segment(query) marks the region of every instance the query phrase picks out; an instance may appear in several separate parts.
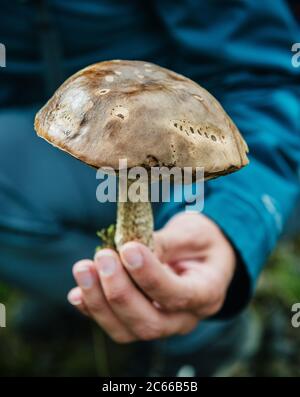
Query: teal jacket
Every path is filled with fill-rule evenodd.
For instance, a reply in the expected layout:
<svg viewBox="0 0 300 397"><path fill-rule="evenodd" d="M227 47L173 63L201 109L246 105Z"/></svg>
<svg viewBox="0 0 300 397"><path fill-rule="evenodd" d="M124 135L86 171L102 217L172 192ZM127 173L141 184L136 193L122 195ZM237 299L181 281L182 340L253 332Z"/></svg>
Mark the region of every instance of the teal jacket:
<svg viewBox="0 0 300 397"><path fill-rule="evenodd" d="M102 206L95 202L95 175L84 167L41 142L37 143L32 127L33 113L62 80L80 68L94 62L109 59L141 59L168 67L193 79L215 95L232 118L246 139L250 149L250 165L240 172L206 183L204 213L215 220L235 247L239 260L239 265L220 316L231 316L243 308L251 296L257 279L268 256L276 244L299 197L300 141L300 68L292 65L292 45L300 40L300 28L292 9L292 4L282 0L209 0L154 0L150 1L130 0L110 0L19 2L7 2L0 0L0 41L7 46L7 67L0 70L0 246L2 254L0 261L0 276L25 288L53 297L63 297L72 282L70 268L72 261L89 254L96 243L94 233L97 228L112 222L115 216L115 205ZM183 206L177 203L155 205L156 227L160 227ZM49 286L39 287L39 283L45 279ZM24 270L28 268L35 277L29 277ZM72 178L66 170L65 163L72 171ZM73 244L67 238L78 243Z"/></svg>

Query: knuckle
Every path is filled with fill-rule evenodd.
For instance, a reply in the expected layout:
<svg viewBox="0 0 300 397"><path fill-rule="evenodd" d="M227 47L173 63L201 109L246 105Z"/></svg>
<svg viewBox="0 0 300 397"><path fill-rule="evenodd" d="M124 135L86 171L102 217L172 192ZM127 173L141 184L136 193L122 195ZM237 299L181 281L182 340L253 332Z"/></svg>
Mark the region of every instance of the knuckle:
<svg viewBox="0 0 300 397"><path fill-rule="evenodd" d="M209 279L208 278L207 287L207 299L208 297L211 302L216 302L220 300L224 297L226 293L226 289L222 278L213 274L212 273Z"/></svg>
<svg viewBox="0 0 300 397"><path fill-rule="evenodd" d="M116 343L121 344L125 344L132 343L135 339L134 340L133 336L124 334L125 333L121 333L117 332L119 333L114 333L110 335L110 338Z"/></svg>
<svg viewBox="0 0 300 397"><path fill-rule="evenodd" d="M214 291L214 294L212 291L211 297L211 301L217 304L218 303L222 302L225 297L225 293L222 291L221 286L220 288L216 288Z"/></svg>
<svg viewBox="0 0 300 397"><path fill-rule="evenodd" d="M106 297L109 303L119 305L123 305L127 303L129 298L128 299L128 294L126 290L115 290L113 289L108 292L107 291Z"/></svg>
<svg viewBox="0 0 300 397"><path fill-rule="evenodd" d="M220 311L223 306L224 302L224 299L220 298L219 298L209 305L208 304L205 308L201 308L199 311L199 315L201 315L201 317L208 317L214 315L218 312Z"/></svg>
<svg viewBox="0 0 300 397"><path fill-rule="evenodd" d="M193 331L196 327L198 325L199 321L198 319L195 319L185 324L184 325L179 333L180 335L184 335L188 334Z"/></svg>
<svg viewBox="0 0 300 397"><path fill-rule="evenodd" d="M184 297L174 297L176 298L171 298L167 300L167 301L163 306L163 308L169 311L182 311L188 309L190 305L190 301L188 298Z"/></svg>
<svg viewBox="0 0 300 397"><path fill-rule="evenodd" d="M211 310L210 316L211 315L215 314L221 310L224 303L224 299L220 298L211 306L210 310Z"/></svg>
<svg viewBox="0 0 300 397"><path fill-rule="evenodd" d="M144 282L144 288L145 288L149 291L157 291L159 289L160 285L160 280L154 275L147 277Z"/></svg>
<svg viewBox="0 0 300 397"><path fill-rule="evenodd" d="M104 307L104 303L100 300L97 300L93 299L86 303L86 304L88 308L91 313L98 313L102 311Z"/></svg>
<svg viewBox="0 0 300 397"><path fill-rule="evenodd" d="M136 332L137 335L139 339L143 341L147 341L160 338L163 334L162 330L157 326L158 325L154 322L151 323L143 324L137 327Z"/></svg>
<svg viewBox="0 0 300 397"><path fill-rule="evenodd" d="M172 294L172 297L171 295L167 296L162 300L165 302L160 302L163 309L164 309L171 312L178 311L183 311L187 310L191 308L193 303L189 296L185 295L179 296L181 295Z"/></svg>

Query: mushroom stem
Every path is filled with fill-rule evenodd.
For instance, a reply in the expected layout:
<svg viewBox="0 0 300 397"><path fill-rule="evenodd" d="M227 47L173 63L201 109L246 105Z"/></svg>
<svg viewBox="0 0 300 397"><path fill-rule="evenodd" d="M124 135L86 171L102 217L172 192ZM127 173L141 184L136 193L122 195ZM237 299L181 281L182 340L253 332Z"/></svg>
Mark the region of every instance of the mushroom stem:
<svg viewBox="0 0 300 397"><path fill-rule="evenodd" d="M119 198L117 212L117 218L115 238L115 244L118 250L119 250L122 245L130 241L138 241L144 244L153 250L153 216L151 204L150 202L132 202L128 200L124 203L120 199L124 192L119 189ZM126 189L126 194L128 190L132 181L127 180Z"/></svg>

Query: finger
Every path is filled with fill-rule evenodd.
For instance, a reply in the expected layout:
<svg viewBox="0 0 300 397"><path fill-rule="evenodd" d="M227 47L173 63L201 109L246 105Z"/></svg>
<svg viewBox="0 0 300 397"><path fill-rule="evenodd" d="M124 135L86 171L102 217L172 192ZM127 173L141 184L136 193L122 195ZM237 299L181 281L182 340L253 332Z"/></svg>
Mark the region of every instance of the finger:
<svg viewBox="0 0 300 397"><path fill-rule="evenodd" d="M180 276L174 272L167 266L163 265L157 258L155 254L147 247L137 242L129 242L120 248L120 255L124 265L134 280L137 284L151 300L156 301L165 309L174 311L181 310L187 310L206 303L208 298L205 287L204 283L198 280L197 274L192 277Z"/></svg>
<svg viewBox="0 0 300 397"><path fill-rule="evenodd" d="M188 313L181 313L177 315L169 314L164 313L156 308L136 287L123 267L117 254L110 250L102 250L97 253L95 257L96 267L100 275L102 287L107 300L113 311L127 328L131 330L139 339L146 340L154 339L178 333L184 332L186 326L191 324L191 320L195 323L195 318Z"/></svg>
<svg viewBox="0 0 300 397"><path fill-rule="evenodd" d="M83 314L88 316L90 314L89 313L84 303L82 295L82 291L81 291L80 287L75 287L68 292L67 298L69 302L70 303Z"/></svg>
<svg viewBox="0 0 300 397"><path fill-rule="evenodd" d="M217 268L213 270L214 263L199 263L199 261L191 260L179 262L178 266L185 269L182 275L182 281L185 282L190 283L192 289L199 291L198 293L195 293L195 301L190 305L192 311L202 318L205 318L218 312L221 308L225 299L226 293L226 283Z"/></svg>
<svg viewBox="0 0 300 397"><path fill-rule="evenodd" d="M97 323L110 335L112 339L119 343L126 343L134 341L135 339L134 335L119 321L107 303L100 284L97 272L95 271L94 262L90 260L83 260L76 263L73 268L73 273L82 293L82 299L88 312Z"/></svg>
<svg viewBox="0 0 300 397"><path fill-rule="evenodd" d="M222 242L218 243L218 249L212 248L207 256L207 263L214 267L214 268L218 274L223 274L223 276L226 281L226 288L230 283L232 279L236 265L236 254L232 246L228 242L224 238Z"/></svg>
<svg viewBox="0 0 300 397"><path fill-rule="evenodd" d="M184 259L195 258L195 255L204 256L209 246L210 237L210 233L207 232L211 226L209 220L201 214L189 213L184 212L176 215L161 229L154 233L155 253L162 263Z"/></svg>

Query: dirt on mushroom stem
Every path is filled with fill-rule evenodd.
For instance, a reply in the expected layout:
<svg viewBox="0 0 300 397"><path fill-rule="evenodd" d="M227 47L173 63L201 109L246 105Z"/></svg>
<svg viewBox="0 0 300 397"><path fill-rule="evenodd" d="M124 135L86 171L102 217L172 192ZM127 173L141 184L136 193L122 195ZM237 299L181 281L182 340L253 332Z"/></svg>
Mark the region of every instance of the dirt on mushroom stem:
<svg viewBox="0 0 300 397"><path fill-rule="evenodd" d="M119 188L119 200L117 206L117 220L116 225L110 225L107 229L103 229L96 234L102 239L102 245L96 248L97 251L101 249L108 248L119 250L122 245L130 241L137 241L142 243L149 247L152 251L154 249L153 234L153 215L151 202L141 202L143 201L131 202L129 199L128 191L134 180L127 179L127 183L125 188L126 192ZM120 198L124 198L124 194L128 201L121 201Z"/></svg>

